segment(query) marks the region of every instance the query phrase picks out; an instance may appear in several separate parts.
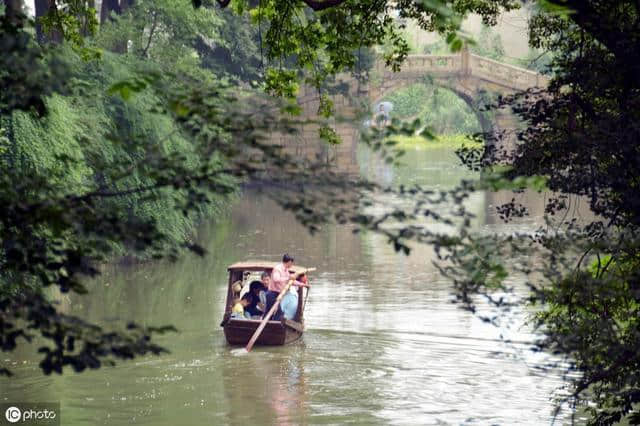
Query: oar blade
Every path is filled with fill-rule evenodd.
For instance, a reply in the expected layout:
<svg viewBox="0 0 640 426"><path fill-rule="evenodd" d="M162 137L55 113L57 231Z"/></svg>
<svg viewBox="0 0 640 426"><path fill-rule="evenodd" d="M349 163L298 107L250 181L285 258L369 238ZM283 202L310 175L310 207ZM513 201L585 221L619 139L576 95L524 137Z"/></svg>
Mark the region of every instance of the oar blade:
<svg viewBox="0 0 640 426"><path fill-rule="evenodd" d="M241 347L243 348L236 348L231 350L231 354L235 356L243 356L248 354L249 352L245 349L247 348Z"/></svg>

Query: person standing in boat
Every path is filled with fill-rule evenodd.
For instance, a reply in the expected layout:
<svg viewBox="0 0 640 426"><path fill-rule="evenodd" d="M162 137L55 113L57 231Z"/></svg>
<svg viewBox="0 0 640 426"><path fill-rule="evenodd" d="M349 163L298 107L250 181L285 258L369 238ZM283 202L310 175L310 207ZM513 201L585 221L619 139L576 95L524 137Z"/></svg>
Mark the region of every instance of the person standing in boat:
<svg viewBox="0 0 640 426"><path fill-rule="evenodd" d="M289 319L291 320L295 319L297 312L299 300L298 293L296 290L290 289L283 297L280 304L280 308L282 312L285 319ZM308 280L305 274L297 278L297 281L303 284L308 284Z"/></svg>
<svg viewBox="0 0 640 426"><path fill-rule="evenodd" d="M268 313L281 291L283 291L288 281L295 278L295 275L288 270L293 266L294 258L284 253L281 264L279 263L273 268L270 281L268 285L268 290L266 294L266 302L265 313ZM279 305L278 309L271 318L273 320L279 320L282 316L282 311ZM292 285L295 286L309 287L309 285L295 280Z"/></svg>

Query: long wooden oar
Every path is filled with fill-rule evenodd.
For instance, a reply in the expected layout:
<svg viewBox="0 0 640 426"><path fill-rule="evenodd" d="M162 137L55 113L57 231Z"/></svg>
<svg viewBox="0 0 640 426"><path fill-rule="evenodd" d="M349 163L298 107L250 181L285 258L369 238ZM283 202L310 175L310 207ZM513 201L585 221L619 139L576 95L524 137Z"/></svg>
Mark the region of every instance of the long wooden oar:
<svg viewBox="0 0 640 426"><path fill-rule="evenodd" d="M304 312L309 294L310 287L307 287L306 293L302 307L301 312Z"/></svg>
<svg viewBox="0 0 640 426"><path fill-rule="evenodd" d="M267 313L249 341L245 349L248 353L250 351L257 340L266 326L267 323L279 307L280 302L293 283L298 277L316 269L314 268L310 268L303 271L296 273L294 278L290 279L285 286L285 287L279 294L270 310Z"/></svg>

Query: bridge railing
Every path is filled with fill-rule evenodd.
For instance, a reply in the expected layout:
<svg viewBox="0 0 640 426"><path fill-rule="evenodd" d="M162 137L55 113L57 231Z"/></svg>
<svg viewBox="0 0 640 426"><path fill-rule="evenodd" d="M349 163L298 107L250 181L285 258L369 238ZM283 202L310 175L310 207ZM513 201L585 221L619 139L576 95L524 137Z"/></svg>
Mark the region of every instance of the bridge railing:
<svg viewBox="0 0 640 426"><path fill-rule="evenodd" d="M417 73L423 73L430 72L451 74L459 72L462 68L462 59L460 55L409 55L402 66L400 74ZM375 70L378 75L385 77L389 77L398 74L387 68L384 62L381 61L376 63Z"/></svg>
<svg viewBox="0 0 640 426"><path fill-rule="evenodd" d="M547 85L549 80L548 77L534 71L501 62L473 54L469 54L469 66L471 75L514 89L523 90L534 87L543 87Z"/></svg>
<svg viewBox="0 0 640 426"><path fill-rule="evenodd" d="M405 82L431 76L435 78L476 78L488 83L496 90L509 92L529 89L535 87L546 87L549 81L548 77L536 72L473 54L465 49L459 54L439 55L431 55L425 54L408 56L399 72L393 72L382 60L376 63L369 82L365 84L365 92L376 99L383 94L398 87L398 82ZM318 100L317 92L309 87L302 87L298 100L305 110L312 112L317 110ZM338 79L352 85L352 90L357 86L354 79L349 74L343 74ZM347 105L350 101L344 96L334 96L334 104L341 106ZM349 96L356 95L354 90Z"/></svg>

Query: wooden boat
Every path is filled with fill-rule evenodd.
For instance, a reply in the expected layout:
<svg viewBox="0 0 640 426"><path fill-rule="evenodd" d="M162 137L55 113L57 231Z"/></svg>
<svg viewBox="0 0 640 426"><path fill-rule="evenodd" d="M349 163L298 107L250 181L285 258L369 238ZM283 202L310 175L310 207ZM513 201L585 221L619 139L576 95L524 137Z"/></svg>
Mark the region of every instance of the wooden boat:
<svg viewBox="0 0 640 426"><path fill-rule="evenodd" d="M224 317L221 324L227 341L232 345L246 345L262 321L258 319L246 319L232 318L231 315L234 299L248 291L250 282L254 281L263 271L271 273L277 262L253 261L245 261L233 264L228 267L229 277ZM304 321L303 316L305 300L303 296L305 289L301 287L294 287L298 294L298 305L296 313L293 319L272 320L268 321L256 344L261 345L283 345L298 340L304 332ZM308 269L298 265L295 265L289 270L294 273ZM239 283L241 283L241 290L237 292Z"/></svg>

